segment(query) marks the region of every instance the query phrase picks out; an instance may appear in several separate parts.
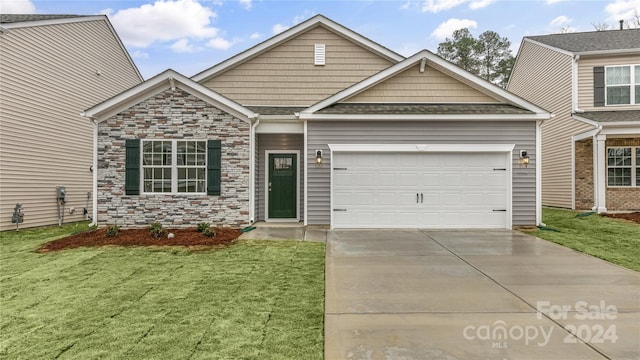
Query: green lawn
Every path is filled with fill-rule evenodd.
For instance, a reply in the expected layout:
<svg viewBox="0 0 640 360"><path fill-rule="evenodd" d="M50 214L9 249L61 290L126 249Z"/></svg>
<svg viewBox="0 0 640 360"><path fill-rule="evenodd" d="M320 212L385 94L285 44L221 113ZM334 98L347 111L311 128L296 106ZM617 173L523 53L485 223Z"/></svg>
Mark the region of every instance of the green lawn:
<svg viewBox="0 0 640 360"><path fill-rule="evenodd" d="M558 230L558 232L547 230L539 230L529 233L539 238L548 240L634 270L640 271L640 224L622 220L608 218L595 214L582 217L576 217L581 212L566 210L544 208L542 213L544 222L547 227Z"/></svg>
<svg viewBox="0 0 640 360"><path fill-rule="evenodd" d="M84 248L41 254L33 252L39 245L47 241L87 227L83 225L67 225L62 231L56 228L0 233L0 358L5 359L261 359L323 359L324 281L324 244L290 241L241 241L230 247L216 250L190 251L180 248Z"/></svg>

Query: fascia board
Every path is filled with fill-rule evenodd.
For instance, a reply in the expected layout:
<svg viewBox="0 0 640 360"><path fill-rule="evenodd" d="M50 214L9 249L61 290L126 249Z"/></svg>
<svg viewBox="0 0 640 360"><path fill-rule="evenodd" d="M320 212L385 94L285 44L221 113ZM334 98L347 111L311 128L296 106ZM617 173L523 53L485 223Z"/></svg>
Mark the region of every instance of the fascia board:
<svg viewBox="0 0 640 360"><path fill-rule="evenodd" d="M327 144L332 152L465 152L512 152L516 144Z"/></svg>
<svg viewBox="0 0 640 360"><path fill-rule="evenodd" d="M84 16L68 18L52 19L45 20L27 21L8 23L3 23L2 26L6 29L10 29L30 27L44 26L49 25L57 25L62 24L84 22L91 21L104 20L107 18L106 15L96 15L94 16Z"/></svg>
<svg viewBox="0 0 640 360"><path fill-rule="evenodd" d="M492 121L519 121L548 120L551 116L548 114L522 114L518 115L508 114L485 114L481 115L475 114L435 114L431 115L409 114L346 114L314 114L300 113L300 119L305 120L347 121L399 121L403 120L410 121Z"/></svg>
<svg viewBox="0 0 640 360"><path fill-rule="evenodd" d="M208 69L193 76L191 79L197 82L205 81L210 78L250 59L308 30L320 24L341 35L369 49L390 60L397 62L404 60L404 57L345 27L321 15L318 15L310 19L266 40L261 43Z"/></svg>

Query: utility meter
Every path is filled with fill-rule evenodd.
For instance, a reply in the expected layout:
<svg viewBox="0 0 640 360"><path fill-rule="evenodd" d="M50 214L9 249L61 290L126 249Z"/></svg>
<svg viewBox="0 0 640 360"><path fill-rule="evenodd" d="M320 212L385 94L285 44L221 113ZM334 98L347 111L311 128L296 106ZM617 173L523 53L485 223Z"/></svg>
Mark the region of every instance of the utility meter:
<svg viewBox="0 0 640 360"><path fill-rule="evenodd" d="M63 204L65 204L67 201L66 189L65 186L57 186L56 189L56 196L58 203Z"/></svg>

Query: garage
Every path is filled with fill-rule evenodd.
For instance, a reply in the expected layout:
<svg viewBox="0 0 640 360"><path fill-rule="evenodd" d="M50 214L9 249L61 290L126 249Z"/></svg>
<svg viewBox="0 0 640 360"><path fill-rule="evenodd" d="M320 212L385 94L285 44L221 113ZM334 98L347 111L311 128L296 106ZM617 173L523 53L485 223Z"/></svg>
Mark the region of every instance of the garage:
<svg viewBox="0 0 640 360"><path fill-rule="evenodd" d="M515 145L329 145L332 152L331 187L331 223L333 228L511 228L511 155Z"/></svg>

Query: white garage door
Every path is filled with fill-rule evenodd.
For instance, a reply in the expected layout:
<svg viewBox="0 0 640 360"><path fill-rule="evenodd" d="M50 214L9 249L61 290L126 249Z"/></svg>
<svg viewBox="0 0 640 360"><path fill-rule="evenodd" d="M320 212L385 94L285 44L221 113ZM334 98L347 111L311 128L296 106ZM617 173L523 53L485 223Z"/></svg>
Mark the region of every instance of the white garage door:
<svg viewBox="0 0 640 360"><path fill-rule="evenodd" d="M392 228L508 228L510 214L508 193L510 180L508 167L509 157L506 153L489 152L479 153L342 153L333 153L332 172L333 195L332 224L334 228Z"/></svg>

